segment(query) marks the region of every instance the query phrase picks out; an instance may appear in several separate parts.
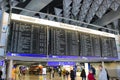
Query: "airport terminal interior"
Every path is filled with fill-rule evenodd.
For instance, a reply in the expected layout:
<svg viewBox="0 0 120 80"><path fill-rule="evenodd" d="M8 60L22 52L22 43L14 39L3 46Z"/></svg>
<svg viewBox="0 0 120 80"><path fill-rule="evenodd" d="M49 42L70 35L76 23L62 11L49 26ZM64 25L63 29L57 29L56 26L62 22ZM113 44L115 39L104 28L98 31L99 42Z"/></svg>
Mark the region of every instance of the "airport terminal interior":
<svg viewBox="0 0 120 80"><path fill-rule="evenodd" d="M120 80L120 22L120 0L0 0L0 80Z"/></svg>

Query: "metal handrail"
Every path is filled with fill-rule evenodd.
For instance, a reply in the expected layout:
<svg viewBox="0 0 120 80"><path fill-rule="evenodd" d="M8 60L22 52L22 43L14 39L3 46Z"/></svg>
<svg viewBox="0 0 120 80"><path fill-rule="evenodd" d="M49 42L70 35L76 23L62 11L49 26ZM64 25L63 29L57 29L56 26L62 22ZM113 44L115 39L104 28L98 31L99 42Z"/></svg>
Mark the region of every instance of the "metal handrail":
<svg viewBox="0 0 120 80"><path fill-rule="evenodd" d="M74 22L79 24L81 24L79 25L80 26L80 25L87 25L87 26L91 26L95 28L102 28L102 29L106 29L106 30L112 31L118 33L120 32L118 30L110 29L110 28L106 28L98 25L90 24L89 23L85 23L86 22L78 21L78 20L73 20L73 19L65 18L65 17L60 17L55 15L51 15L52 14L42 13L42 12L33 11L28 9L20 8L20 7L12 7L12 9L16 9L16 10L22 10L27 12L38 13L38 14L43 14L43 15L46 15L46 16L53 17L53 18L62 19L62 20L67 20L68 21ZM57 22L60 22L56 20ZM74 25L73 23L72 25ZM13 13L13 12L12 12ZM46 19L46 18L45 18ZM49 20L49 19L48 20ZM78 26L78 25L77 26Z"/></svg>

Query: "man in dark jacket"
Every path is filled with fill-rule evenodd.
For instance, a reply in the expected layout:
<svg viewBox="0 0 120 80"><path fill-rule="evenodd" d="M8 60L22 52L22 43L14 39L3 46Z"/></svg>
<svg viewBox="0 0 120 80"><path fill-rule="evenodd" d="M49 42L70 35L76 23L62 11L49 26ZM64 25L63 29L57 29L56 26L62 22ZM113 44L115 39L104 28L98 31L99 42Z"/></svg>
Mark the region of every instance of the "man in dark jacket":
<svg viewBox="0 0 120 80"><path fill-rule="evenodd" d="M82 80L86 80L86 73L84 68L82 68L82 71L80 76L82 77Z"/></svg>
<svg viewBox="0 0 120 80"><path fill-rule="evenodd" d="M94 67L91 65L90 67L94 76L96 75L96 71Z"/></svg>
<svg viewBox="0 0 120 80"><path fill-rule="evenodd" d="M70 73L71 80L75 80L75 75L73 70L71 70Z"/></svg>
<svg viewBox="0 0 120 80"><path fill-rule="evenodd" d="M3 74L2 70L0 70L0 80L2 80L2 74Z"/></svg>

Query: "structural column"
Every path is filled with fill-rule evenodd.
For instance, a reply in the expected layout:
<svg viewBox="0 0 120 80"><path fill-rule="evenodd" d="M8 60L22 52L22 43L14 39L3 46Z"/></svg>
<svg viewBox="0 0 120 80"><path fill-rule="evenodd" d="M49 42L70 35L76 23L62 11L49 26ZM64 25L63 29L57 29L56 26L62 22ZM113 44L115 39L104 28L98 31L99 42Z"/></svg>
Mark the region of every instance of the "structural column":
<svg viewBox="0 0 120 80"><path fill-rule="evenodd" d="M102 63L103 69L105 66L104 65L104 61L102 61Z"/></svg>
<svg viewBox="0 0 120 80"><path fill-rule="evenodd" d="M86 76L88 76L89 70L89 64L87 63L85 63L85 66Z"/></svg>
<svg viewBox="0 0 120 80"><path fill-rule="evenodd" d="M10 60L8 66L8 71L7 76L7 80L11 80L12 78L12 70L13 64L13 60Z"/></svg>
<svg viewBox="0 0 120 80"><path fill-rule="evenodd" d="M118 59L120 59L120 35L118 33L118 36L117 34L115 38L116 42L117 51L118 55L117 53L118 56Z"/></svg>

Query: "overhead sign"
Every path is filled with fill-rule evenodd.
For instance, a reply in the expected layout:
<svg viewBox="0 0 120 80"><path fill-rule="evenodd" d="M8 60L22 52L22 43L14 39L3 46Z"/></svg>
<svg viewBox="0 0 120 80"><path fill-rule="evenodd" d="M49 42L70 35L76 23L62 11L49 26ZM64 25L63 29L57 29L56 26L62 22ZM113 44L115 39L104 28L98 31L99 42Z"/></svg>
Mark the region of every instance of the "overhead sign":
<svg viewBox="0 0 120 80"><path fill-rule="evenodd" d="M73 62L48 62L47 65L50 66L54 66L67 65L75 65L77 63Z"/></svg>
<svg viewBox="0 0 120 80"><path fill-rule="evenodd" d="M115 37L115 35L110 33L103 32L91 29L81 27L67 24L58 22L56 22L48 20L40 19L27 16L15 14L12 14L11 19L14 20L22 21L27 22L39 24L44 25L46 25L50 26L55 27L66 29L78 31L82 32L87 33L98 35L109 37Z"/></svg>

